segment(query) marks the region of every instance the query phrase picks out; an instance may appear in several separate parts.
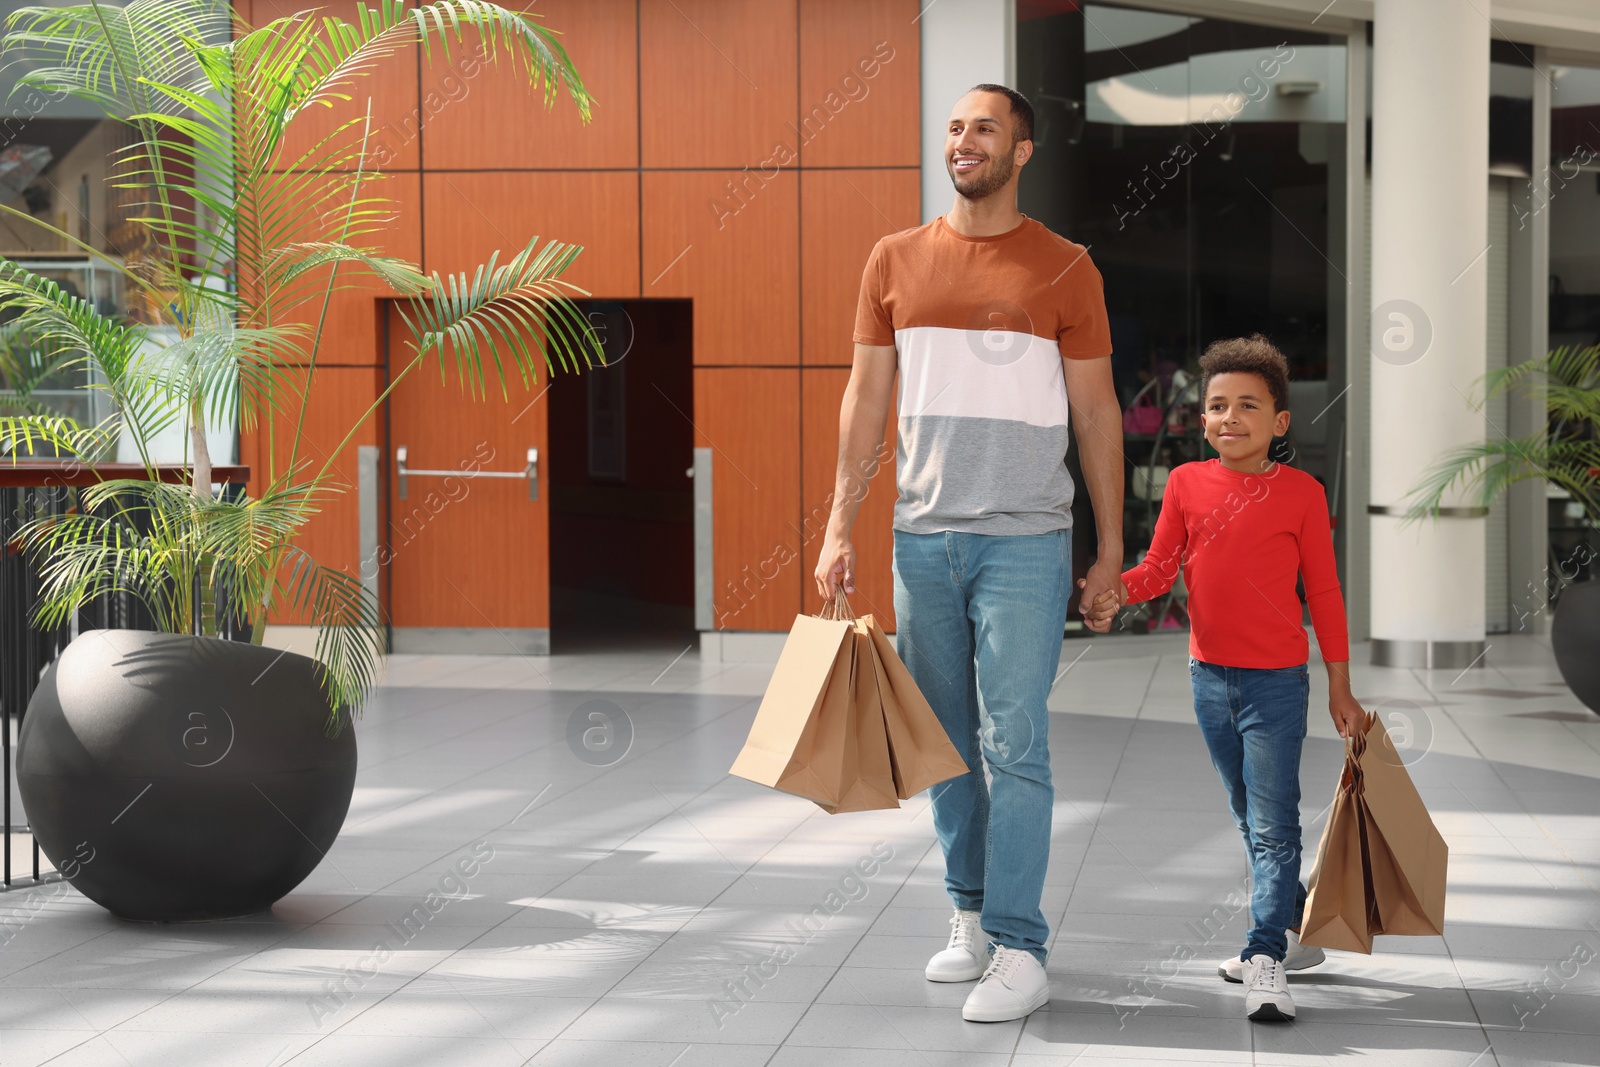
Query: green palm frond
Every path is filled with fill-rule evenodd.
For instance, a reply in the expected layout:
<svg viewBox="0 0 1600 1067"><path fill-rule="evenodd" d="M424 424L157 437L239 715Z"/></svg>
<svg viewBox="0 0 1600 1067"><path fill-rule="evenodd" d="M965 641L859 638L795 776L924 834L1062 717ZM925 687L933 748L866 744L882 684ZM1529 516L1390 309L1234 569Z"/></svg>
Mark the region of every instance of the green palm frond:
<svg viewBox="0 0 1600 1067"><path fill-rule="evenodd" d="M6 46L12 57L4 69L18 73L17 85L53 94L66 94L95 103L112 117L125 119L139 112L154 110L162 98L152 91L151 83L201 85L200 71L185 41L225 38L229 31L229 5L218 0L133 0L124 7L97 3L71 6L21 8L7 17Z"/></svg>
<svg viewBox="0 0 1600 1067"><path fill-rule="evenodd" d="M114 454L120 427L120 421L114 416L95 426L83 426L75 419L50 412L0 416L0 455L40 457L74 456L89 462L100 462Z"/></svg>
<svg viewBox="0 0 1600 1067"><path fill-rule="evenodd" d="M137 450L148 466L147 442L172 424L179 416L148 377L138 372L147 348L148 332L141 326L121 322L100 314L89 301L69 294L52 280L32 273L12 261L0 258L0 309L17 315L11 325L28 333L34 343L57 352L57 372L85 366L92 368L89 388L107 390L127 424Z"/></svg>
<svg viewBox="0 0 1600 1067"><path fill-rule="evenodd" d="M485 394L485 363L492 362L505 396L507 371L501 352L509 352L524 386L532 386L540 363L552 374L558 361L564 370L576 369L580 357L586 367L600 346L590 323L571 298L572 294L587 295L587 291L559 279L583 249L552 240L541 249L537 236L505 265L496 267L498 252L470 278L465 273L442 276L435 271L429 293L412 299L401 312L414 339L418 362L432 351L439 350L441 381L446 377L445 348L453 354L459 378L475 397Z"/></svg>
<svg viewBox="0 0 1600 1067"><path fill-rule="evenodd" d="M426 290L430 279L415 266L400 258L381 255L372 250L353 247L341 242L319 241L294 243L277 250L271 258L268 265L272 276L284 285L311 271L335 262L357 262L369 268L372 273L390 287L403 295L416 295Z"/></svg>
<svg viewBox="0 0 1600 1067"><path fill-rule="evenodd" d="M169 403L168 411L179 410L191 397L203 397L208 418L220 423L238 416L244 429L253 429L261 410L284 412L283 402L273 388L279 377L274 361L296 350L307 329L299 324L252 328L234 327L224 323L202 328L144 356L137 366L138 372L147 375L151 384Z"/></svg>
<svg viewBox="0 0 1600 1067"><path fill-rule="evenodd" d="M1600 379L1600 345L1584 347L1564 346L1553 350L1544 356L1490 371L1483 378L1485 396L1492 397L1515 388L1527 389L1535 395L1544 395L1544 390L1555 389L1593 390Z"/></svg>
<svg viewBox="0 0 1600 1067"><path fill-rule="evenodd" d="M1568 490L1592 509L1596 501L1597 478L1593 471L1600 467L1600 441L1552 441L1542 437L1531 436L1518 439L1500 439L1454 449L1428 468L1406 499L1411 501L1405 516L1409 522L1433 516L1450 490L1459 484L1469 501L1480 507L1490 507L1511 484L1530 479L1543 479Z"/></svg>
<svg viewBox="0 0 1600 1067"><path fill-rule="evenodd" d="M112 118L132 123L141 132L140 142L148 148L157 180L150 185L161 218L171 220L180 215L170 182L182 171L169 166L170 140L160 137L160 126L143 117L180 107L169 94L158 91L155 86L204 88L207 82L192 52L191 43L201 39L226 40L230 33L231 6L219 0L132 0L124 8L97 2L79 5L22 8L8 17L5 45L10 68L22 67L16 85L89 101ZM180 247L173 245L157 249L174 275L182 274Z"/></svg>
<svg viewBox="0 0 1600 1067"><path fill-rule="evenodd" d="M56 413L51 405L34 397L35 390L48 387L49 381L71 368L72 355L56 347L41 343L31 330L14 320L0 325L0 411L46 418Z"/></svg>
<svg viewBox="0 0 1600 1067"><path fill-rule="evenodd" d="M45 344L25 323L13 319L0 325L0 388L18 399L26 396L69 367L70 355Z"/></svg>
<svg viewBox="0 0 1600 1067"><path fill-rule="evenodd" d="M536 17L481 0L440 0L414 7L405 0L382 0L371 6L358 2L356 23L323 17L324 37L316 38L302 70L295 110L310 104L346 98L340 93L353 77L365 72L370 63L367 52L375 50L387 55L400 46L420 42L426 60L431 60L431 49L437 44L448 61L452 39L459 44L466 29L477 30L492 60L505 48L514 69L520 64L526 70L530 84L543 89L546 106L554 102L560 90L565 88L587 121L591 101L556 34L539 25Z"/></svg>
<svg viewBox="0 0 1600 1067"><path fill-rule="evenodd" d="M306 613L317 630L315 657L324 667L324 683L334 714L327 728L336 732L349 718L358 714L377 675L384 651L385 639L379 606L356 577L320 564L298 547L288 550L283 587L288 608Z"/></svg>
<svg viewBox="0 0 1600 1067"><path fill-rule="evenodd" d="M7 324L16 329L26 330L36 344L57 343L61 349L95 361L109 377L126 367L137 350L143 335L142 328L123 324L100 314L88 300L69 294L53 281L29 271L15 262L0 257L0 311L14 313L17 317ZM60 369L74 365L67 361Z"/></svg>
<svg viewBox="0 0 1600 1067"><path fill-rule="evenodd" d="M1539 478L1568 491L1594 521L1600 521L1600 346L1558 348L1544 356L1490 372L1481 380L1486 398L1515 389L1537 398L1547 411L1548 422L1542 432L1513 439L1503 437L1451 450L1429 467L1408 495L1407 523L1435 515L1448 494L1456 489L1483 508L1492 505L1512 484Z"/></svg>
<svg viewBox="0 0 1600 1067"><path fill-rule="evenodd" d="M188 632L193 599L189 592L193 569L175 517L160 493L150 491L155 482L108 482L97 486L93 505L87 499L82 513L33 520L22 529L23 547L40 563L41 585L36 618L41 627L51 628L65 624L90 601L115 592L132 596L145 606L161 629L171 632Z"/></svg>

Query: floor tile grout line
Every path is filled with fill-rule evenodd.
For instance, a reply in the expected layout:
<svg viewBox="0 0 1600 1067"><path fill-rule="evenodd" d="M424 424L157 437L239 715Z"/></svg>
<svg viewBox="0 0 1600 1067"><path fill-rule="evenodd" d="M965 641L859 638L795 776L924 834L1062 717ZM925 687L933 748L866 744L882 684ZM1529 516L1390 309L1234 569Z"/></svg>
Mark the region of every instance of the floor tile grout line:
<svg viewBox="0 0 1600 1067"><path fill-rule="evenodd" d="M98 1038L106 1040L110 1044L109 1039L105 1035L120 1028L133 1019L164 1004L177 997L189 992L199 985L215 977L224 970L230 970L231 966L209 974L184 988L172 992L170 996L164 997L156 1003L134 1014L112 1026L99 1031L93 1038L89 1038L41 1062L41 1067L75 1050L85 1044ZM290 936L301 931L292 931L273 942L274 945ZM257 949L248 954L253 957L261 950ZM113 929L106 932L107 936L117 930ZM120 1057L120 1050L116 1050L113 1044L113 1051L117 1051ZM302 926L302 930L309 926Z"/></svg>
<svg viewBox="0 0 1600 1067"><path fill-rule="evenodd" d="M1581 732L1574 729L1572 723L1567 721L1562 721L1560 724L1564 729L1597 754L1600 755L1600 745L1592 741ZM1599 718L1596 722L1600 722Z"/></svg>
<svg viewBox="0 0 1600 1067"><path fill-rule="evenodd" d="M1111 794L1149 697L1150 691L1168 654L1164 653L1157 656L1148 673L1137 711L1129 721L1117 762L1106 784L1106 789L1093 823L1067 898L1055 927L1051 942L1052 950L1058 939L1077 889L1077 885L1088 859L1088 855ZM1010 1055L1012 1060L1018 1055L1023 1038L1027 1032L1031 1015L1020 1029Z"/></svg>
<svg viewBox="0 0 1600 1067"><path fill-rule="evenodd" d="M1134 716L1127 720L1127 730L1117 764L1108 780L1105 794L1100 803L1095 822L1089 827L1089 839L1074 877L1072 889L1063 908L1062 916L1056 927L1058 934L1076 893L1077 882L1087 862L1088 853L1093 843L1094 834L1098 831L1099 821L1104 812L1128 747L1131 743L1136 725L1142 717L1144 707L1149 698L1149 693L1166 654L1162 654L1152 665L1146 680L1145 688Z"/></svg>
<svg viewBox="0 0 1600 1067"><path fill-rule="evenodd" d="M541 750L554 747L558 742L552 741L546 744L537 745L530 749L520 752L487 767L481 768L472 773L463 776L418 797L413 798L395 807L369 817L363 821L369 821L382 815L389 815L415 803L429 799L442 792L463 782L477 778L490 771L497 769ZM458 849L462 846L458 844L447 849L441 854L415 868L376 888L358 901L353 901L349 904L317 920L319 924L370 897L378 894L400 881L413 876L422 870L438 863L441 858ZM520 709L496 720L496 724L526 713L526 709ZM565 793L560 794L551 800L559 799L593 782L592 778L589 782L582 783ZM370 770L375 767L391 761L386 760L365 769ZM352 829L358 829L361 823L353 824ZM602 773L611 773L609 769ZM467 733L477 732L476 729ZM468 835L469 837L478 835Z"/></svg>
<svg viewBox="0 0 1600 1067"><path fill-rule="evenodd" d="M535 745L493 765L478 769L462 777L451 781L417 797L412 798L397 806L364 818L363 822L392 813L412 804L429 799L438 793L456 786L462 782L472 779L543 750L556 748L561 742L561 737ZM524 708L515 710L496 720L452 736L452 741L504 723L511 719L527 714L529 709ZM422 745L406 753L365 767L369 771L392 763L396 760L428 751L431 745ZM723 714L728 714L742 710L744 706L757 698L728 697L740 701L739 705L726 710ZM669 739L652 748L640 750L643 755L657 752L671 743L673 739ZM578 789L594 783L592 778L551 799L559 799ZM650 694L653 700L659 700L673 694ZM362 823L352 824L351 829L359 829ZM607 768L601 773L606 774L611 773L612 768ZM639 708L647 707L649 702Z"/></svg>
<svg viewBox="0 0 1600 1067"><path fill-rule="evenodd" d="M559 1039L561 1035L582 1019L597 1004L622 982L626 980L630 975L653 956L677 932L682 929L682 926L690 922L708 907L715 902L715 897L713 900L707 904L700 907L696 912L694 916L692 916L671 933L660 939L659 943L642 957L622 975L591 1001L589 1005L580 1012L554 1035L550 1038L548 1043ZM608 851L614 852L619 850L636 837L676 814L676 812L670 812L653 821L648 825L629 837L624 839L614 848ZM545 893L541 895L540 899L546 898L553 894L569 881L573 878L577 877L594 864L602 861L605 857L598 857L589 864L572 874ZM506 923L510 921L511 916L508 917L487 930L474 941L463 947L463 949L470 947L471 944L497 930ZM720 786L722 782L722 778L708 785L693 797L691 797L691 801ZM438 962L425 973L430 973L439 966L449 961L455 955L452 952L452 956ZM753 868L755 864L753 862L750 867ZM759 863L759 859L754 862ZM726 888L721 891L726 892ZM789 831L792 834L794 830ZM786 840L788 835L783 839ZM537 1056L538 1052L533 1055ZM735 881L739 880L735 877ZM455 950L459 952L463 950Z"/></svg>
<svg viewBox="0 0 1600 1067"><path fill-rule="evenodd" d="M1451 968L1462 988L1482 1036L1495 1065L1499 1065L1498 1051L1494 1049L1493 1041L1489 1034L1489 1029L1484 1023L1476 1002L1472 995L1472 989L1468 987L1461 973L1452 948L1450 946L1447 939L1443 939L1446 955L1450 960Z"/></svg>
<svg viewBox="0 0 1600 1067"><path fill-rule="evenodd" d="M317 1041L303 1050L290 1060L285 1063L284 1067L288 1067L293 1063L293 1059L297 1059L306 1052L326 1038L342 1030L351 1024L355 1019L359 1018L388 1000L396 994L400 993L414 984L423 977L432 973L439 967L449 962L453 959L461 952L469 948L494 932L507 923L517 913L512 914L482 930L478 935L464 945L449 951L448 955L441 959L433 962L427 967L411 977L395 988L379 996L377 1000L356 1012L348 1019L341 1023L328 1033L319 1037ZM565 883L580 874L589 867L600 861L603 857L598 857L593 861L578 871L574 872L561 882L545 893L541 895L540 900L548 896ZM481 835L486 841L493 834L498 833L506 829L523 816L520 814ZM589 1009L585 1007L584 1011L579 1013L567 1026L571 1025L584 1015ZM718 783L714 783L706 788L706 790L702 790L702 794L715 787ZM456 846L447 851L454 852L461 846ZM598 997L596 1000L591 1002L589 1007L598 1002ZM629 838L620 843L618 847L625 843ZM604 773L610 773L610 768L608 768ZM507 761L503 761L496 766L502 765ZM733 710L738 709L731 709L727 714L731 714ZM521 758L521 756L511 758L516 759ZM481 836L476 834L468 836ZM564 1026L562 1032L567 1028ZM412 874L417 873L413 870ZM533 1053L536 1056L538 1052ZM433 862L437 863L437 859ZM559 1037L559 1033L555 1036ZM394 884L391 881L390 885ZM352 905L357 902L352 902ZM554 1040L554 1037L549 1040ZM337 912L332 914L339 914ZM615 849L610 851L616 851ZM404 876L409 877L410 875Z"/></svg>
<svg viewBox="0 0 1600 1067"><path fill-rule="evenodd" d="M1548 842L1556 848L1578 876L1599 897L1600 887L1596 887L1584 873L1583 868L1560 841L1523 802L1518 791L1505 778L1494 761L1487 757L1476 740L1468 734L1465 728L1445 706L1440 703L1439 710L1452 724L1484 765L1493 773L1524 815L1537 826ZM1438 696L1427 682L1418 677L1426 691L1438 701ZM1414 668L1411 672L1415 677L1418 673Z"/></svg>
<svg viewBox="0 0 1600 1067"><path fill-rule="evenodd" d="M407 722L422 716L446 710L457 704L469 702L481 692L525 692L521 690L469 690L453 688L445 691L460 693L457 698L398 716L392 721L396 724ZM391 755L371 764L364 765L363 769L372 770L424 752L440 741L421 744L404 752ZM500 724L517 715L526 713L527 708L514 710L492 722L470 730L450 735L449 740L455 740L487 727ZM408 691L417 691L420 687L395 687ZM362 731L358 731L358 742Z"/></svg>
<svg viewBox="0 0 1600 1067"><path fill-rule="evenodd" d="M823 994L845 968L849 958L871 932L877 918L862 928L860 935L846 953L827 980L821 986L809 1002L804 1002L806 1006L778 1043L772 1054L764 1062L763 1067L770 1067L771 1062L781 1051L818 1002L818 998ZM909 866L905 877L890 897L890 902L900 893L926 857L938 844L936 837L926 845L914 863ZM886 903L879 913L879 918L890 905Z"/></svg>
<svg viewBox="0 0 1600 1067"><path fill-rule="evenodd" d="M352 901L343 907L319 919L318 923L324 922L336 915L358 904L372 896L376 895L393 886L398 882L411 877L415 875L424 869L438 863L440 859L461 847L459 844L448 849L442 854L410 871L374 889L359 900ZM549 744L536 746L535 748L509 757L497 763L485 768L480 769L474 773L465 776L449 784L452 786L477 777L481 777L484 773L506 765L520 759L524 758L528 755L546 748L551 748L555 746L556 742L552 742ZM596 783L597 779L608 776L618 767L622 766L622 760L619 763L603 770L600 775L578 784L571 788L546 801L546 805L540 805L542 807L568 796L578 791ZM712 725L726 715L733 714L743 709L743 704L729 709L715 719L709 721L696 727L688 733L692 734L705 727ZM431 797L449 787L440 787L421 797L406 802L402 807ZM562 882L558 884L557 888L567 880L579 873L595 862L599 862L598 858L577 872L575 872ZM668 742L664 742L661 746L646 751L653 752L658 751L660 748L665 747ZM617 848L632 838L631 837L618 844ZM497 827L495 832L507 825L503 823L501 827ZM398 807L390 811L400 810ZM468 835L469 837L478 835ZM637 833L633 835L637 837Z"/></svg>
<svg viewBox="0 0 1600 1067"><path fill-rule="evenodd" d="M362 1014L366 1011L406 988L425 975L433 973L437 968L447 963L460 952L470 948L474 944L498 930L514 917L514 913L505 918L486 929L471 941L457 949L452 950L445 958L435 962L425 970L414 976L404 984L386 994L377 1002L358 1014ZM564 1032L581 1019L598 1003L613 989L624 980L658 951L673 935L668 933L667 937L662 938L655 948L639 959L629 970L610 985L607 989L591 1002L589 1006L571 1020L554 1036L549 1040L553 1041L559 1038L560 1034ZM724 718L742 711L749 701L745 701L738 706L731 708L712 719L695 727L675 740L682 740L703 729L710 727ZM667 819L677 815L677 810L663 815L646 826L641 828L634 833L623 839L608 852L615 852L626 846L628 842L645 833ZM601 862L605 857L599 856L588 864L578 870L573 872L541 895L539 899L547 898L558 891L560 887L583 873L595 864ZM720 786L727 776L726 776L711 783L694 795L686 804ZM679 926L689 923L708 907L715 903L715 897L713 900L702 906L696 913ZM795 832L807 821L803 820L771 848L775 848ZM509 822L488 832L484 835L486 840L489 834L496 833L510 825ZM612 773L613 769L621 766L623 761L616 764L602 772L602 776ZM579 788L594 783L594 778L578 787ZM751 869L761 861L759 857L747 870ZM769 848L767 853L763 853L763 858L773 850ZM348 1021L337 1029L342 1029L344 1025L348 1025ZM720 892L727 892L725 888ZM557 797L552 799L561 799Z"/></svg>
<svg viewBox="0 0 1600 1067"><path fill-rule="evenodd" d="M785 843L796 833L797 833L810 822L826 817L818 812L810 812L806 818L801 820L773 844L755 860L737 877L725 887L714 897L704 905L699 906L695 913L687 919L675 930L665 938L654 949L639 960L626 973L621 976L583 1012L564 1028L561 1032L564 1033L571 1025L575 1025L582 1017L598 1003L629 978L635 972L652 958L672 937L681 932L683 928L706 912L706 910L715 905L718 899L734 884L751 871L763 860L775 850ZM720 785L726 779L727 775L710 785L697 796L701 796ZM643 833L663 821L670 816L663 816L662 819L657 820L650 825L642 829L639 833ZM620 847L640 834L636 834L624 840L618 847ZM915 864L908 870L907 879L915 872ZM890 902L894 899L894 895L898 895L899 889L897 889L895 894L891 895ZM915 822L915 814L909 822ZM549 892L555 892L559 885ZM580 872L576 872L572 877L576 876ZM559 1039L559 1035L551 1040ZM691 802L686 800L685 804ZM885 907L890 906L886 903ZM924 856L927 850L925 848Z"/></svg>

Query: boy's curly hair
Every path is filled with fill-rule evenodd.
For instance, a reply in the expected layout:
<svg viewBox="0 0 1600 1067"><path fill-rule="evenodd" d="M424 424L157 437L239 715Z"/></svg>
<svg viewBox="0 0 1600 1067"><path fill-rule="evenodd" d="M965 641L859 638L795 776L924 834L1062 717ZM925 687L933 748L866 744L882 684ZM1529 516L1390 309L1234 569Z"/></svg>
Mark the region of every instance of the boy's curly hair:
<svg viewBox="0 0 1600 1067"><path fill-rule="evenodd" d="M1199 361L1202 374L1201 395L1202 407L1208 393L1210 380L1219 373L1251 373L1260 376L1265 382L1273 398L1276 412L1288 410L1288 391L1289 371L1286 357L1262 334L1256 333L1246 338L1233 338L1218 340L1210 344Z"/></svg>

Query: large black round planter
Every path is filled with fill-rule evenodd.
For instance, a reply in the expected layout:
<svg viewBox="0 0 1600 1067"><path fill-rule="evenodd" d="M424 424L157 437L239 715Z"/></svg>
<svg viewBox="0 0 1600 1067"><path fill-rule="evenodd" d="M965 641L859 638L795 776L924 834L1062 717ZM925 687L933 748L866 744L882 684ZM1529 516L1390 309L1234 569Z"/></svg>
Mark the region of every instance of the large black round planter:
<svg viewBox="0 0 1600 1067"><path fill-rule="evenodd" d="M1600 581L1589 581L1571 585L1562 590L1555 613L1551 634L1552 647L1563 679L1580 701L1593 711L1600 714Z"/></svg>
<svg viewBox="0 0 1600 1067"><path fill-rule="evenodd" d="M357 764L355 733L348 726L330 739L325 732L330 712L315 660L280 650L215 639L138 631L106 630L86 632L70 644L44 675L23 719L17 756L18 786L39 846L78 890L119 917L138 920L181 921L229 918L264 911L314 870L339 833L351 800Z"/></svg>

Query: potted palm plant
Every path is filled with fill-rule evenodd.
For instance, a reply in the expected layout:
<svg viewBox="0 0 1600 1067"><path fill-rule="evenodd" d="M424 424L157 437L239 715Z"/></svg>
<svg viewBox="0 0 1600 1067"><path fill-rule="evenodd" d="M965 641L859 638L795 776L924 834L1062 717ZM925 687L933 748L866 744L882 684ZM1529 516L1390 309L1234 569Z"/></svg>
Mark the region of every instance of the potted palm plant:
<svg viewBox="0 0 1600 1067"><path fill-rule="evenodd" d="M1414 521L1436 513L1447 491L1459 483L1482 506L1489 507L1511 484L1537 478L1563 489L1582 510L1586 530L1600 530L1600 346L1559 348L1545 356L1491 372L1483 379L1487 398L1511 390L1528 391L1542 400L1549 417L1544 429L1520 438L1502 436L1449 452L1428 469L1412 493L1407 518ZM1551 631L1552 645L1563 679L1585 705L1600 714L1600 615L1600 582L1584 581L1561 588Z"/></svg>
<svg viewBox="0 0 1600 1067"><path fill-rule="evenodd" d="M71 455L92 469L132 447L144 477L106 478L85 491L77 513L33 520L21 538L44 577L37 623L57 627L100 596L134 596L150 613L157 631L98 630L79 635L43 677L22 724L18 781L40 847L59 864L76 855L72 884L120 917L161 920L219 918L264 910L305 878L334 842L349 807L357 759L351 720L359 713L384 651L379 608L357 577L315 561L296 539L323 501L342 490L330 459L312 459L303 434L323 339L317 328L336 288L374 279L401 299L409 336L386 389L327 456L336 457L403 379L426 367L477 392L588 364L597 345L562 276L581 249L537 238L460 275L429 274L383 250L378 238L393 209L369 160L371 109L286 156L286 135L301 115L351 98L374 66L415 44L429 57L471 45L521 68L549 107L564 93L587 120L590 99L557 36L536 18L480 0L378 0L351 21L304 11L251 29L221 0L132 0L131 4L25 8L10 15L2 51L23 72L19 86L91 100L132 133L108 180L145 198L140 250L118 267L155 322L116 319L18 264L0 257L0 311L55 372L77 364L111 398L116 413L97 424L26 406L0 418L0 455ZM273 436L254 497L218 493L206 424L233 421ZM275 609L297 613L317 628L311 657L262 647L267 617ZM180 481L162 481L151 442L179 431L185 444ZM249 642L218 640L224 629L249 633ZM94 251L67 233L46 226L71 245Z"/></svg>

